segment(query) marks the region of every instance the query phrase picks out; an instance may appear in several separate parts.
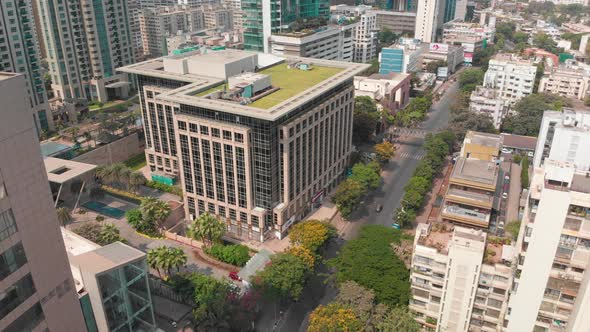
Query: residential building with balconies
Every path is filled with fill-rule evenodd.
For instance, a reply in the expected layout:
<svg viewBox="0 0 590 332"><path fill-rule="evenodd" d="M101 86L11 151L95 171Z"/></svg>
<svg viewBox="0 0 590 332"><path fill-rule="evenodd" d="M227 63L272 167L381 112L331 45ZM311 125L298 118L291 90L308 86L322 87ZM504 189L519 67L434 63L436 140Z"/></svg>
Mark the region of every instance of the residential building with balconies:
<svg viewBox="0 0 590 332"><path fill-rule="evenodd" d="M446 223L437 222L418 225L415 237L411 268L411 291L410 310L416 315L416 320L426 328L437 331L503 331L504 321L512 276L512 264L515 252L513 247L504 243L509 241L488 236L484 231L456 226Z"/></svg>
<svg viewBox="0 0 590 332"><path fill-rule="evenodd" d="M589 265L590 255L590 178L587 170L581 170L570 162L545 159L541 167L535 168L518 240L519 257L513 289L509 305L510 309L509 322L507 331L584 331L590 324L590 318L587 314L590 297L589 283L590 279Z"/></svg>
<svg viewBox="0 0 590 332"><path fill-rule="evenodd" d="M477 86L475 90L471 93L470 97L469 110L472 112L485 115L490 118L496 129L499 129L504 119L508 113L508 108L505 104L505 100L502 98L497 90L481 86Z"/></svg>
<svg viewBox="0 0 590 332"><path fill-rule="evenodd" d="M0 4L0 72L12 72L25 74L26 80L27 99L33 108L27 109L33 117L37 132L54 130L54 123L42 75L40 50L35 25L35 18L31 1L11 0L2 0Z"/></svg>
<svg viewBox="0 0 590 332"><path fill-rule="evenodd" d="M569 98L575 98L580 100L584 100L588 94L588 91L590 87L590 67L584 64L580 64L573 60L566 60L566 63L561 65L546 72L539 82L539 93L551 93L560 95Z"/></svg>
<svg viewBox="0 0 590 332"><path fill-rule="evenodd" d="M489 67L485 74L484 79L483 86L487 88L492 88L497 90L501 98L505 99L508 104L512 105L522 98L529 95L533 92L533 88L537 69L532 60L524 60L510 54L498 54L489 60Z"/></svg>
<svg viewBox="0 0 590 332"><path fill-rule="evenodd" d="M117 2L110 0L37 0L44 41L47 51L47 59L52 80L52 90L58 99L86 99L104 102L117 98L127 98L131 85L126 74L116 73L116 68L135 62L135 38L131 31L131 24L126 1Z"/></svg>
<svg viewBox="0 0 590 332"><path fill-rule="evenodd" d="M495 201L495 194L501 171L499 165L499 153L502 141L499 135L480 133L471 131L467 133L462 147L460 156L456 158L450 178L440 218L444 220L469 226L487 228L490 220Z"/></svg>

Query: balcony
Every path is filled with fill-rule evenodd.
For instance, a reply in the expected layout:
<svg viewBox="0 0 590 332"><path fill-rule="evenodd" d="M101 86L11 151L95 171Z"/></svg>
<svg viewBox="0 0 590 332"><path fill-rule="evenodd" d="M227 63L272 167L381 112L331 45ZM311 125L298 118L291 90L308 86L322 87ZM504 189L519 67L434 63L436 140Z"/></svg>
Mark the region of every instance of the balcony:
<svg viewBox="0 0 590 332"><path fill-rule="evenodd" d="M490 213L464 207L458 205L454 205L446 204L443 209L441 214L442 218L458 222L480 227L487 227L489 223L490 217Z"/></svg>

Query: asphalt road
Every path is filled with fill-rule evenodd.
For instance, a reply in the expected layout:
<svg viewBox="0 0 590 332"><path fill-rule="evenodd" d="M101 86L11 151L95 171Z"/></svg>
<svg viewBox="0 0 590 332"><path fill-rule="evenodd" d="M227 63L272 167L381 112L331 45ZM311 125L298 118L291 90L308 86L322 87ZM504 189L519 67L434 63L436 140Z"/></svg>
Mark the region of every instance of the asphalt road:
<svg viewBox="0 0 590 332"><path fill-rule="evenodd" d="M355 232L362 224L374 224L391 225L393 212L399 205L404 193L403 189L424 153L422 148L423 138L412 138L397 142L398 149L393 160L384 167L382 186L365 200L365 204L348 219L356 225L351 232ZM277 331L286 332L307 330L307 316L317 305L330 303L338 293L331 282L326 282L326 278L330 271L326 264L320 264L317 273L310 278L298 302L289 303L277 309L278 315L274 314L275 308L263 308L264 315L259 319L255 328L259 331ZM446 128L449 121L449 108L456 98L458 91L458 83L453 83L446 87L446 91L438 102L434 104L428 115L428 119L422 124L421 129L431 132ZM344 239L338 239L331 242L326 249L324 256L328 259L336 256L340 247L344 244ZM379 213L374 210L378 204L383 204L383 210ZM355 234L347 234L346 239L354 238Z"/></svg>
<svg viewBox="0 0 590 332"><path fill-rule="evenodd" d="M404 192L404 188L409 179L412 175L418 163L422 158L424 154L422 146L424 138L402 138L396 143L398 147L395 158L385 166L382 174L383 180L382 186L369 197L366 200L364 205L349 218L355 222L372 224L391 225L394 210L400 206ZM458 90L458 83L454 83L445 89L447 89L440 100L434 104L430 112L427 120L422 124L421 129L427 132L435 132L448 126L449 118L450 114L449 109L457 96ZM380 212L376 212L376 208L380 203L384 209Z"/></svg>

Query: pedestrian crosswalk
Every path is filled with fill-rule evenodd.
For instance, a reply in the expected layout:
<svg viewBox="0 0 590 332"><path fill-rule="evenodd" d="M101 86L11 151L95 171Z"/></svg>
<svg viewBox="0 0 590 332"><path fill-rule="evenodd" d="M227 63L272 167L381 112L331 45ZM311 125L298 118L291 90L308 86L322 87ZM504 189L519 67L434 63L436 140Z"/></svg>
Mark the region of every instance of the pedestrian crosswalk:
<svg viewBox="0 0 590 332"><path fill-rule="evenodd" d="M424 157L424 153L411 154L411 153L406 152L403 152L396 154L397 159L398 158L405 159L409 159L422 160Z"/></svg>

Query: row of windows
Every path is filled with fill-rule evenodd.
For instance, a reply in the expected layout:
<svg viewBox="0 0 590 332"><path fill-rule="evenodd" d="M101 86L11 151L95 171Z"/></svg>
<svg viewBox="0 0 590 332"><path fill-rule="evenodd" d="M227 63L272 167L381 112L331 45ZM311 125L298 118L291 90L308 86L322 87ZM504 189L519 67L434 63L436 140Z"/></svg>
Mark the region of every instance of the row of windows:
<svg viewBox="0 0 590 332"><path fill-rule="evenodd" d="M3 212L0 212L0 242L13 234L17 232L17 228L12 210L9 209Z"/></svg>
<svg viewBox="0 0 590 332"><path fill-rule="evenodd" d="M221 133L224 140L232 140L232 133L233 135L233 140L239 143L243 143L244 139L244 135L241 133L233 133L228 130L220 130L219 128L204 126L206 125L200 125L193 123L188 123L188 128L190 132L210 136L217 138L221 138ZM187 123L184 121L178 121L178 126L179 130L183 131L187 131Z"/></svg>

